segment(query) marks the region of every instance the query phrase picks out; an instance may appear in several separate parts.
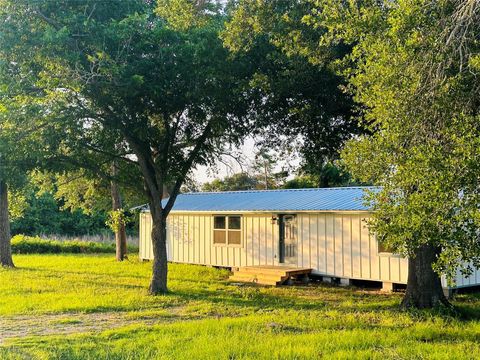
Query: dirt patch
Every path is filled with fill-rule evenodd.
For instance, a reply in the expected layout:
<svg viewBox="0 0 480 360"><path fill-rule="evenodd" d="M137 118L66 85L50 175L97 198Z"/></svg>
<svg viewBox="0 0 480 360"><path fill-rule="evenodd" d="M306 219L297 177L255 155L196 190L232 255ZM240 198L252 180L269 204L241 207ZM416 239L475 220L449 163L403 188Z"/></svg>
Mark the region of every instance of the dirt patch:
<svg viewBox="0 0 480 360"><path fill-rule="evenodd" d="M22 316L0 317L0 346L7 341L25 337L34 336L63 335L86 333L95 333L136 324L149 326L164 323L170 323L178 319L178 314L181 309L173 308L162 314L141 313L137 314L129 312L79 313L39 315Z"/></svg>

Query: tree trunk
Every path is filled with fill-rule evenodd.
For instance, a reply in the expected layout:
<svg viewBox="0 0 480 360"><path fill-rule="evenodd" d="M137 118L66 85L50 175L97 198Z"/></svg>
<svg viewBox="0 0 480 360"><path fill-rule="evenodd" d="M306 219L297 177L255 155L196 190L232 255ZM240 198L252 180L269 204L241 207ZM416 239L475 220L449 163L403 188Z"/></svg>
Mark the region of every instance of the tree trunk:
<svg viewBox="0 0 480 360"><path fill-rule="evenodd" d="M438 306L451 306L444 295L439 275L432 270L432 264L436 261L437 257L440 253L440 248L426 244L419 247L416 251L414 256L408 258L408 276L406 293L402 301L402 307L407 308L414 308L421 309L430 308Z"/></svg>
<svg viewBox="0 0 480 360"><path fill-rule="evenodd" d="M166 220L163 215L152 215L152 231L151 235L152 239L154 257L153 264L153 274L149 290L152 295L164 294L168 292L167 283L168 261L166 247L167 238L166 233Z"/></svg>
<svg viewBox="0 0 480 360"><path fill-rule="evenodd" d="M11 236L9 218L8 193L8 188L6 182L0 180L0 265L6 267L14 267L11 250Z"/></svg>
<svg viewBox="0 0 480 360"><path fill-rule="evenodd" d="M127 250L127 244L125 224L122 222L119 226L115 231L116 251L116 261L122 261L126 258ZM111 183L112 211L120 210L122 208L122 204L121 197L118 185L115 180L112 180ZM115 160L112 167L112 174L113 178L118 175L118 170L117 165Z"/></svg>

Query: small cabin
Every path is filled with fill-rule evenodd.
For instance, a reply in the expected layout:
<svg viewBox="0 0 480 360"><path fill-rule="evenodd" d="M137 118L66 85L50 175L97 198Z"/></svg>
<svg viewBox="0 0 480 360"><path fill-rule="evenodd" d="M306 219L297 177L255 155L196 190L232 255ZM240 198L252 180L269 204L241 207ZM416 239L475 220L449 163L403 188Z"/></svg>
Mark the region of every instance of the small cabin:
<svg viewBox="0 0 480 360"><path fill-rule="evenodd" d="M167 227L167 253L169 261L232 268L262 267L272 269L310 269L312 275L346 284L353 280L382 282L384 289L392 289L394 284L407 284L408 260L379 246L374 234L369 231L366 223L371 213L363 201L364 192L370 187L344 187L337 188L295 189L255 191L204 192L180 194L168 218ZM140 217L140 259L153 260L151 237L151 217L148 210L143 210ZM480 272L475 271L468 279L459 273L456 282L456 288L480 284Z"/></svg>

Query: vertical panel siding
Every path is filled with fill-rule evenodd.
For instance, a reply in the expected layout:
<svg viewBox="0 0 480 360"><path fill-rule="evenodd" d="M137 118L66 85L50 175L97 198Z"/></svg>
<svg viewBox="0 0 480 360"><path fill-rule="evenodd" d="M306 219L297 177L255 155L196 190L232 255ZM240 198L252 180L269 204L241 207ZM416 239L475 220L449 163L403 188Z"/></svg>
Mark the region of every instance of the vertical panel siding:
<svg viewBox="0 0 480 360"><path fill-rule="evenodd" d="M343 275L343 230L342 215L338 216L335 216L334 221L334 244L335 268L334 275L342 277Z"/></svg>
<svg viewBox="0 0 480 360"><path fill-rule="evenodd" d="M272 263L276 266L280 265L279 264L279 228L278 224L274 223L276 224L272 224L272 243L274 262Z"/></svg>
<svg viewBox="0 0 480 360"><path fill-rule="evenodd" d="M390 278L392 281L393 282L400 282L400 258L396 258L392 257L390 259Z"/></svg>
<svg viewBox="0 0 480 360"><path fill-rule="evenodd" d="M258 237L258 247L259 265L266 265L266 246L265 225L265 219L260 217L257 219L259 220Z"/></svg>
<svg viewBox="0 0 480 360"><path fill-rule="evenodd" d="M144 229L145 223L144 214L140 212L139 218L140 216L139 225L139 257L140 259L144 259L146 258L145 251L144 247L146 242L146 239L144 239L145 235L146 235Z"/></svg>
<svg viewBox="0 0 480 360"><path fill-rule="evenodd" d="M375 235L369 232L368 238L369 242L370 252L370 266L371 274L370 278L373 279L381 279L380 264L380 258L378 255L378 246ZM365 225L367 229L368 232L368 226L366 225Z"/></svg>
<svg viewBox="0 0 480 360"><path fill-rule="evenodd" d="M363 217L360 217L360 232L361 252L360 265L361 271L360 278L372 278L374 273L372 272L371 251L370 234L366 222L367 219Z"/></svg>
<svg viewBox="0 0 480 360"><path fill-rule="evenodd" d="M244 265L249 266L253 265L253 245L254 247L253 240L253 218L249 217L245 217L247 218L244 218L246 225L245 229L247 233L245 239L245 245L244 243L246 254L246 261Z"/></svg>
<svg viewBox="0 0 480 360"><path fill-rule="evenodd" d="M399 268L400 266L400 282L403 283L407 283L408 275L408 259L405 258L401 258Z"/></svg>
<svg viewBox="0 0 480 360"><path fill-rule="evenodd" d="M407 260L393 255L379 255L375 236L370 234L364 217L358 214L347 214L321 213L319 214L302 214L299 218L299 240L300 266L313 268L315 273L336 277L395 282L406 282L407 272Z"/></svg>
<svg viewBox="0 0 480 360"><path fill-rule="evenodd" d="M212 237L213 233L212 234L213 224L213 218L210 216L206 216L204 217L205 225L205 229L204 233L205 239L204 241L206 245L206 260L205 264L212 264L212 260L213 256L212 251L212 245L213 241Z"/></svg>
<svg viewBox="0 0 480 360"><path fill-rule="evenodd" d="M278 264L278 225L271 224L271 214L262 215L242 216L242 246L213 246L213 215L177 214L173 213L168 217L168 247L169 261L199 264L231 267L251 265L271 265ZM147 213L141 213L140 224L140 242L139 253L141 258L152 259L150 235L151 231L151 216Z"/></svg>
<svg viewBox="0 0 480 360"><path fill-rule="evenodd" d="M153 246L151 238L152 228L152 224L150 216L147 215L147 219L151 221L148 221L147 223L146 230L147 234L147 238L148 240L146 244L147 254L151 254L152 259L153 257Z"/></svg>
<svg viewBox="0 0 480 360"><path fill-rule="evenodd" d="M480 273L479 269L473 268L472 264L469 265L472 266L473 270L472 274L469 276L465 276L461 273L461 269L458 269L456 275L455 279L454 279L456 288L457 287L466 287L470 286L479 285L480 283ZM446 283L446 279L444 279L445 285Z"/></svg>
<svg viewBox="0 0 480 360"><path fill-rule="evenodd" d="M321 225L318 218L317 214L310 215L309 228L309 250L310 250L308 267L316 269L320 268L319 267L319 261L320 257L319 250L318 227Z"/></svg>
<svg viewBox="0 0 480 360"><path fill-rule="evenodd" d="M361 264L362 254L361 232L360 223L360 216L356 215L351 215L351 258L352 274L351 272L353 278L362 278L362 262Z"/></svg>
<svg viewBox="0 0 480 360"><path fill-rule="evenodd" d="M335 272L335 217L331 214L326 214L326 231L327 257L326 261L327 267L325 274L334 274Z"/></svg>
<svg viewBox="0 0 480 360"><path fill-rule="evenodd" d="M298 217L297 221L298 227L298 237L297 239L298 243L297 247L298 251L298 260L299 258L298 265L301 267L309 267L310 265L309 257L310 229L310 216L307 214Z"/></svg>
<svg viewBox="0 0 480 360"><path fill-rule="evenodd" d="M145 253L145 248L146 240L145 238L146 234L144 229L145 223L145 218L144 220L145 215L144 213L140 213L139 230L139 258L142 259L146 259L147 257Z"/></svg>
<svg viewBox="0 0 480 360"><path fill-rule="evenodd" d="M380 275L379 279L391 280L390 273L390 258L387 256L383 256L383 255L379 257L380 267Z"/></svg>
<svg viewBox="0 0 480 360"><path fill-rule="evenodd" d="M321 273L326 273L326 260L327 262L326 253L326 224L325 220L326 218L324 214L317 214L316 219L317 230L315 236L316 234L316 250L317 266L313 268L315 268Z"/></svg>
<svg viewBox="0 0 480 360"><path fill-rule="evenodd" d="M260 252L259 237L259 233L256 229L260 228L259 227L260 222L258 217L254 217L252 220L252 227L251 231L252 241L252 265L259 265Z"/></svg>
<svg viewBox="0 0 480 360"><path fill-rule="evenodd" d="M205 217L198 217L199 221L199 238L198 242L199 250L199 254L198 263L202 264L206 264L207 262L206 256L205 252L206 248L205 227Z"/></svg>
<svg viewBox="0 0 480 360"><path fill-rule="evenodd" d="M275 251L274 247L273 228L273 224L272 226L271 221L269 218L265 218L265 224L266 246L266 264L271 266L274 265Z"/></svg>
<svg viewBox="0 0 480 360"><path fill-rule="evenodd" d="M352 278L352 247L351 224L351 215L347 215L342 217L342 232L343 254L342 258L343 260L343 276L347 278Z"/></svg>

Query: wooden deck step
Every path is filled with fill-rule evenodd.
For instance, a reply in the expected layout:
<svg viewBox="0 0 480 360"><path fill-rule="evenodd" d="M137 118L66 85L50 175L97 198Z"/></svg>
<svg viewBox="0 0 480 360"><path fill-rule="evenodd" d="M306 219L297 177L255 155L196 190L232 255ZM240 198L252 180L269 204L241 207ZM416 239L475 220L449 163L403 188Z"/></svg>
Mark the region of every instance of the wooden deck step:
<svg viewBox="0 0 480 360"><path fill-rule="evenodd" d="M250 266L248 267L242 267L234 271L233 275L230 278L231 281L243 282L250 283L248 282L264 285L281 285L291 278L294 277L307 275L311 273L312 269L308 268L282 267L280 266L276 267L272 266Z"/></svg>
<svg viewBox="0 0 480 360"><path fill-rule="evenodd" d="M276 280L278 279L270 280L262 278L251 278L247 279L242 277L232 276L228 279L233 282L245 283L249 283L263 285L277 286L282 284L283 283Z"/></svg>
<svg viewBox="0 0 480 360"><path fill-rule="evenodd" d="M239 268L238 272L258 274L258 273L267 274L276 274L274 275L280 274L284 276L289 276L303 274L311 274L312 269L308 268L304 268L282 267L272 267L254 266L249 267L243 267Z"/></svg>
<svg viewBox="0 0 480 360"><path fill-rule="evenodd" d="M229 278L232 280L242 282L251 282L255 283L262 284L268 283L269 284L273 283L275 285L278 283L282 283L289 278L286 276L281 276L262 274L255 274L241 273L236 272Z"/></svg>

